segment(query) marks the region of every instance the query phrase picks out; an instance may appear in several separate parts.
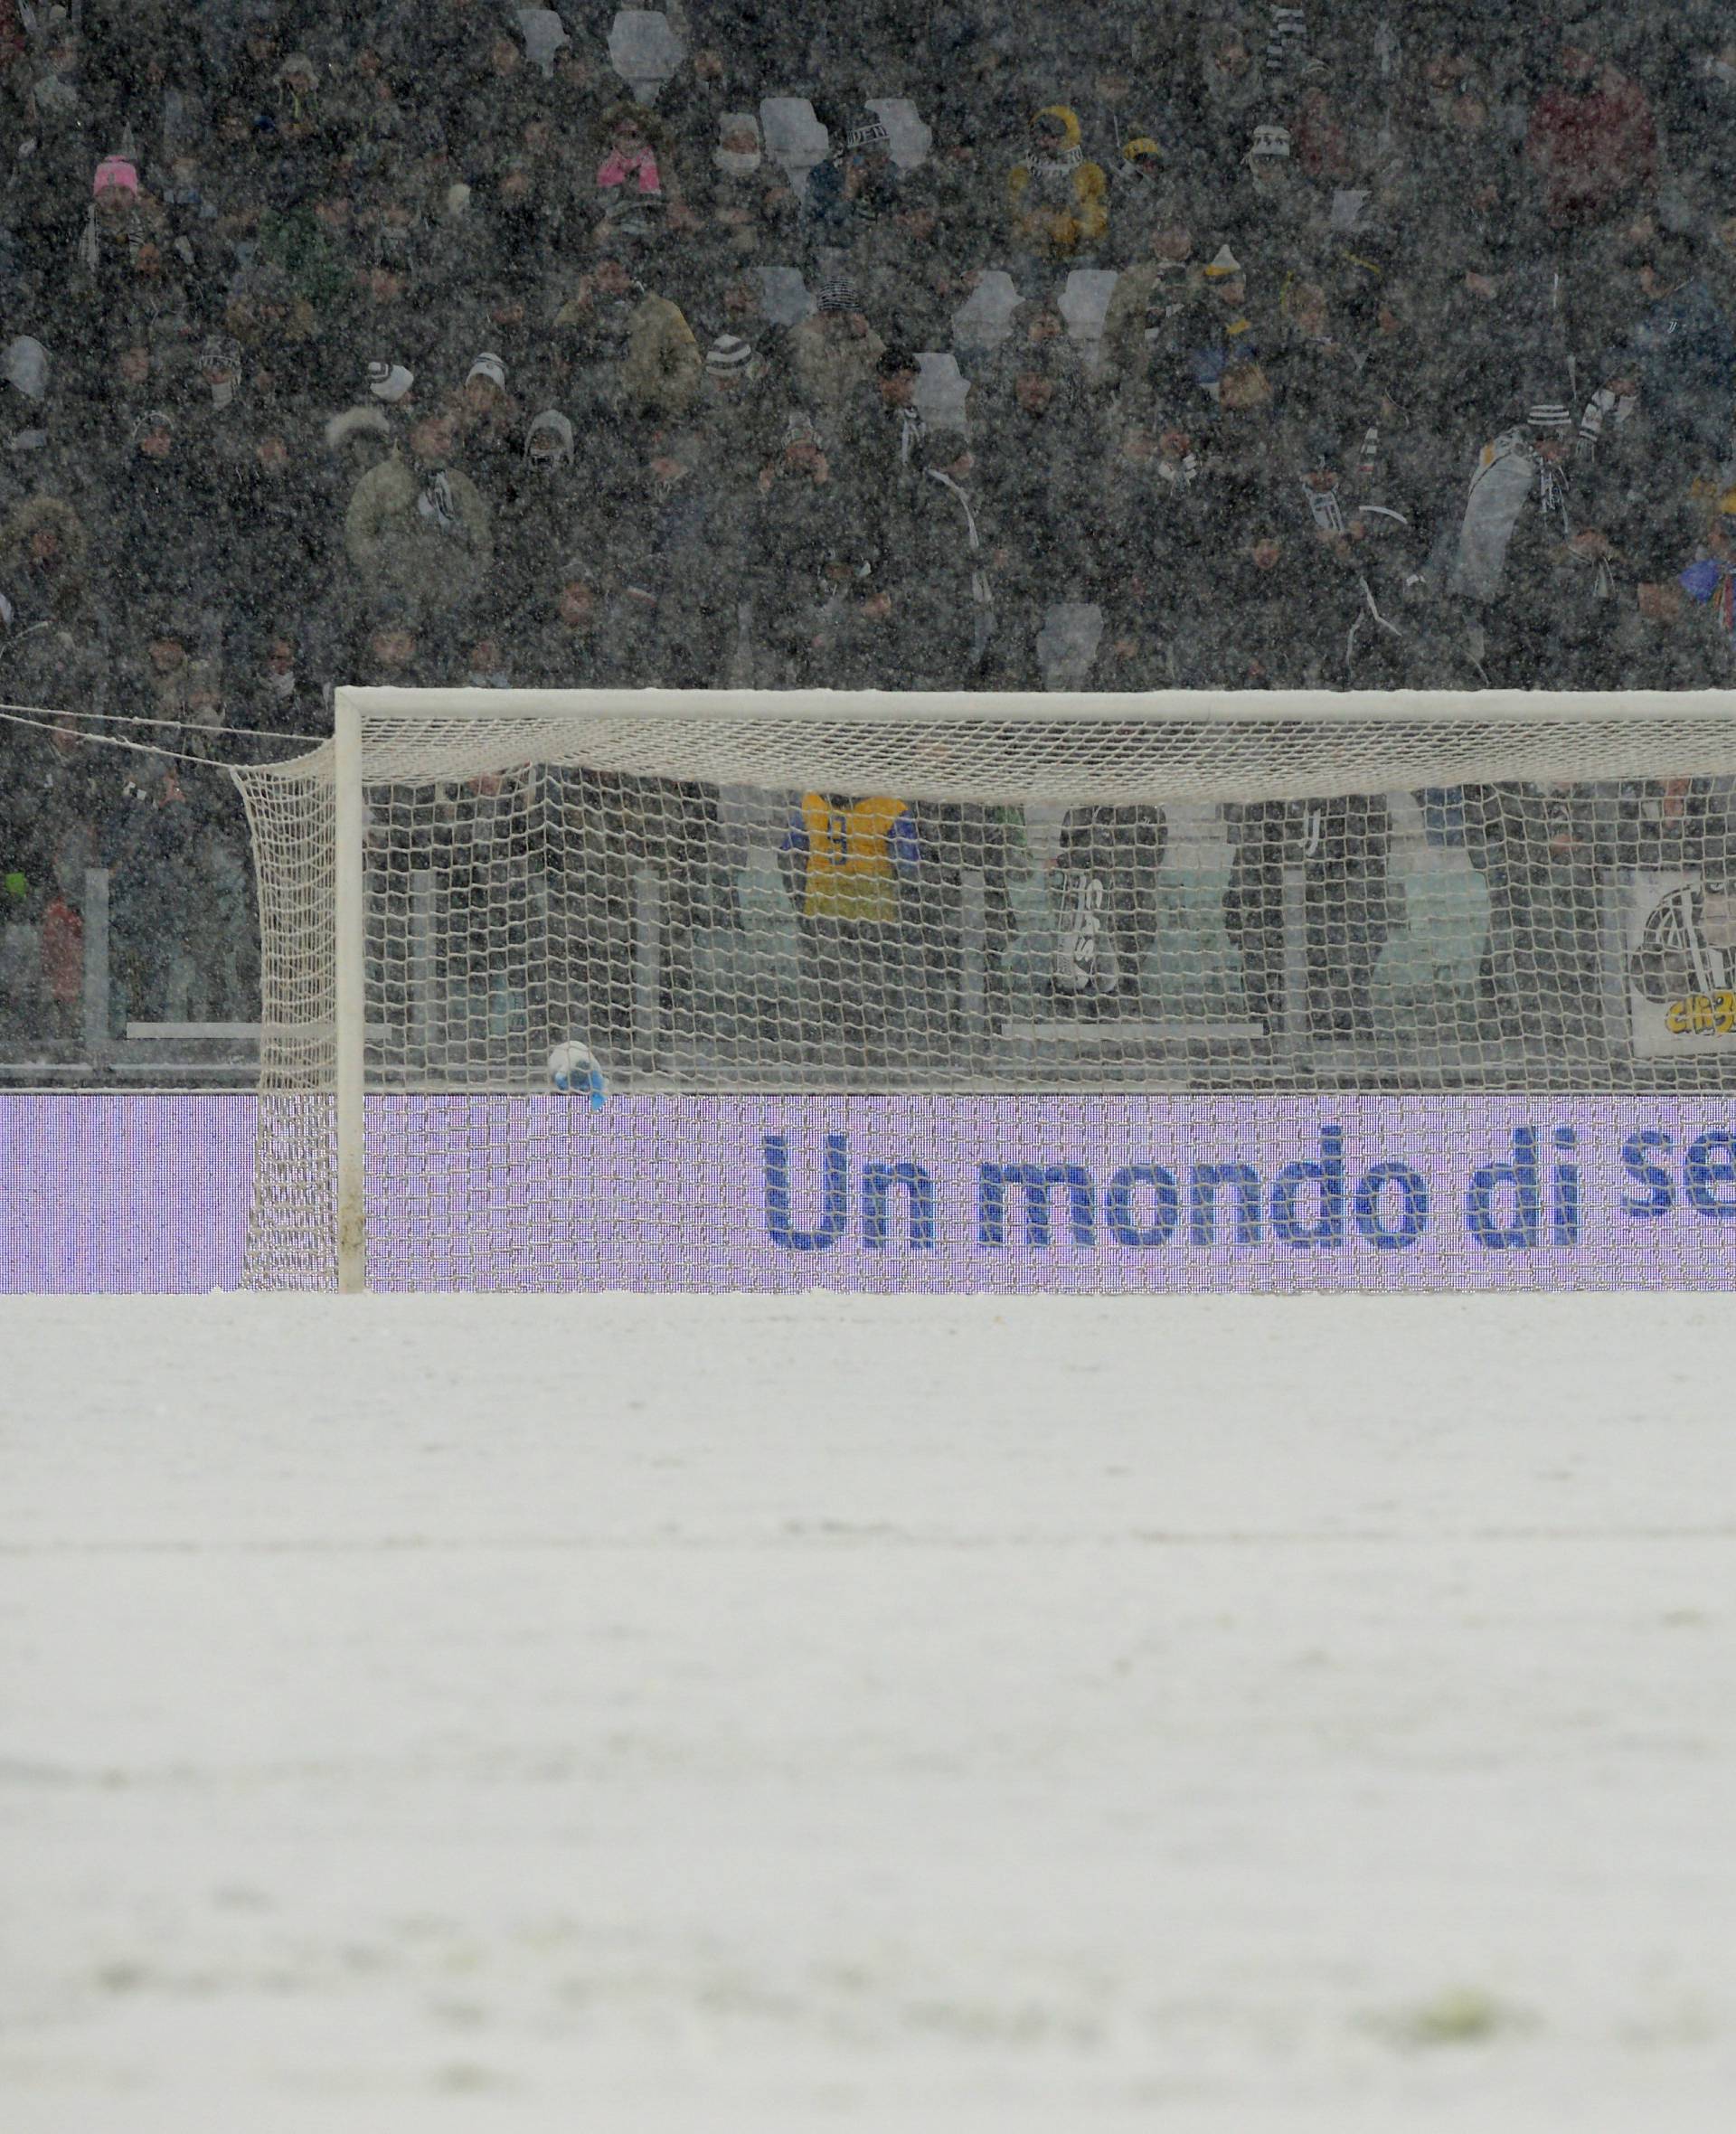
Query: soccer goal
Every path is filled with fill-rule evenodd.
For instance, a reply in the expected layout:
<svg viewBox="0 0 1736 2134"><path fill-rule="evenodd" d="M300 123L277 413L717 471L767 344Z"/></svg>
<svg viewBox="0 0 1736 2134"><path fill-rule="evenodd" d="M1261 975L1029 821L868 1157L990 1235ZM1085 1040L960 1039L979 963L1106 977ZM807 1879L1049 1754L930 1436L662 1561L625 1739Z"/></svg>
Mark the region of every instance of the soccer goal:
<svg viewBox="0 0 1736 2134"><path fill-rule="evenodd" d="M1736 1087L1736 694L1194 693L1058 694L341 689L335 740L289 762L239 770L257 857L263 989L259 1122L247 1279L259 1287L730 1286L726 1235L743 1223L790 1283L854 1252L891 1286L892 1259L943 1248L949 1205L936 1170L950 1136L995 1139L968 1214L972 1246L994 1250L993 1170L1020 1238L1188 1233L1186 1168L1134 1159L1164 1119L1211 1102L1269 1108L1302 1100L1723 1091ZM1052 1139L1120 1135L1121 1203Z"/></svg>

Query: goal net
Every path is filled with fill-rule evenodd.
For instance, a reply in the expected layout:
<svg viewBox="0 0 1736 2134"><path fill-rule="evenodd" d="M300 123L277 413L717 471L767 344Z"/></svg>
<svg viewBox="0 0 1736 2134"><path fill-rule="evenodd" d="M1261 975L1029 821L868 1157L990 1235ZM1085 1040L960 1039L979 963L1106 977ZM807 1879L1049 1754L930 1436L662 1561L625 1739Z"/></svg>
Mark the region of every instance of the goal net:
<svg viewBox="0 0 1736 2134"><path fill-rule="evenodd" d="M893 1096L1344 1091L1722 1090L1736 1084L1736 693L1562 695L1498 693L913 695L832 693L342 690L335 740L292 761L238 770L253 834L262 930L261 1106L247 1279L257 1286L572 1286L571 1209L587 1192L589 1096L554 1091L550 1057L563 1045L581 1085L593 1061L606 1104L660 1099L655 1132L677 1138L707 1096L805 1095L844 1109Z"/></svg>

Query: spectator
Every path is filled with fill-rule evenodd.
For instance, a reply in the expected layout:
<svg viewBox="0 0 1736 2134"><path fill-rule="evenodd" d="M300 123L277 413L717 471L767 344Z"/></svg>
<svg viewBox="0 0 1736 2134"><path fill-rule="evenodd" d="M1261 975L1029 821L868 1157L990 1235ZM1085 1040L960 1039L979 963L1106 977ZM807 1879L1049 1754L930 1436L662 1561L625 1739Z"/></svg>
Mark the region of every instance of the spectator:
<svg viewBox="0 0 1736 2134"><path fill-rule="evenodd" d="M699 471L720 497L743 495L771 459L781 442L781 420L775 422L766 361L748 340L736 334L722 333L712 341L705 354L703 382L695 412L693 444Z"/></svg>
<svg viewBox="0 0 1736 2134"><path fill-rule="evenodd" d="M815 672L821 609L836 591L827 570L849 550L854 506L834 480L830 464L812 420L802 411L793 411L787 421L778 458L759 476L760 499L749 547L748 579L755 638L766 656L765 686L798 686ZM873 549L865 554L871 572Z"/></svg>
<svg viewBox="0 0 1736 2134"><path fill-rule="evenodd" d="M910 592L903 625L910 642L907 658L922 686L941 688L980 675L995 636L995 612L993 585L995 558L992 533L983 521L983 500L975 483L976 461L967 435L959 430L936 429L922 439L922 473L908 516L910 551L901 559ZM898 543L903 528L893 526L889 545Z"/></svg>
<svg viewBox="0 0 1736 2134"><path fill-rule="evenodd" d="M10 631L24 631L38 624L75 616L87 597L86 559L88 536L78 515L62 498L40 494L15 506L0 526L0 591L7 601Z"/></svg>
<svg viewBox="0 0 1736 2134"><path fill-rule="evenodd" d="M595 171L596 213L603 225L618 233L642 240L656 236L673 196L666 149L661 153L653 137L658 132L651 114L631 105L620 104L603 113L604 152Z"/></svg>
<svg viewBox="0 0 1736 2134"><path fill-rule="evenodd" d="M796 911L804 975L816 1008L807 1050L818 1063L862 1067L884 1058L892 1039L892 1020L901 998L901 970L908 960L902 894L916 886L920 855L907 804L894 798L808 792L790 817L779 853L785 884Z"/></svg>
<svg viewBox="0 0 1736 2134"><path fill-rule="evenodd" d="M1557 80L1533 107L1525 145L1526 156L1541 180L1544 212L1552 230L1574 232L1607 222L1650 191L1656 176L1657 135L1652 110L1643 90L1615 65L1609 48L1609 33L1589 8L1580 9L1577 21L1563 30L1557 55Z"/></svg>
<svg viewBox="0 0 1736 2134"><path fill-rule="evenodd" d="M776 243L789 239L796 218L796 202L780 173L765 160L759 119L752 111L730 111L720 116L709 184L701 190L694 207L702 219L702 255L709 279L720 279L743 264L760 261Z"/></svg>
<svg viewBox="0 0 1736 2134"><path fill-rule="evenodd" d="M1146 412L1141 396L1166 390L1179 353L1175 326L1197 297L1193 232L1185 222L1172 212L1154 215L1146 240L1146 256L1120 273L1106 312L1101 348L1102 376L1127 395L1131 412Z"/></svg>
<svg viewBox="0 0 1736 2134"><path fill-rule="evenodd" d="M1038 110L1030 123L1030 156L1013 168L1006 185L1012 212L1011 235L1020 250L1041 262L1069 262L1096 250L1109 230L1108 184L1101 166L1084 158L1079 118L1070 108L1056 103Z"/></svg>
<svg viewBox="0 0 1736 2134"><path fill-rule="evenodd" d="M1706 609L1713 618L1727 662L1736 659L1736 487L1723 491L1717 500L1716 514L1705 535L1705 554L1690 563L1680 574L1679 584L1691 601Z"/></svg>
<svg viewBox="0 0 1736 2134"><path fill-rule="evenodd" d="M796 326L788 338L792 379L805 403L836 433L846 409L864 403L886 346L860 308L857 292L853 283L843 279L829 281L820 288L816 312Z"/></svg>
<svg viewBox="0 0 1736 2134"><path fill-rule="evenodd" d="M357 482L346 514L345 545L364 605L389 594L403 599L418 620L449 615L471 609L486 588L493 558L491 513L474 484L452 464L458 434L457 417L444 411L422 416L410 430L404 446Z"/></svg>
<svg viewBox="0 0 1736 2134"><path fill-rule="evenodd" d="M1062 823L1055 871L1061 888L1061 939L1054 976L1048 989L1059 1006L1099 1013L1138 1013L1142 1001L1145 965L1158 935L1158 876L1166 844L1166 826L1162 809L1147 805L1100 806L1070 808Z"/></svg>
<svg viewBox="0 0 1736 2134"><path fill-rule="evenodd" d="M562 337L556 366L578 416L681 418L691 411L700 390L703 364L696 341L679 308L666 298L647 292L629 269L630 246L618 241L556 314L554 326Z"/></svg>
<svg viewBox="0 0 1736 2134"><path fill-rule="evenodd" d="M1658 446L1698 471L1718 465L1728 454L1731 442L1733 396L1736 392L1736 345L1730 322L1720 310L1705 280L1698 274L1693 249L1685 240L1661 233L1652 237L1639 268L1638 279L1646 302L1631 336L1632 365L1648 411L1659 430Z"/></svg>
<svg viewBox="0 0 1736 2134"><path fill-rule="evenodd" d="M834 156L816 165L808 178L803 210L810 239L816 246L847 251L865 230L897 212L901 184L892 157L890 137L884 122L873 109L863 108L853 117Z"/></svg>

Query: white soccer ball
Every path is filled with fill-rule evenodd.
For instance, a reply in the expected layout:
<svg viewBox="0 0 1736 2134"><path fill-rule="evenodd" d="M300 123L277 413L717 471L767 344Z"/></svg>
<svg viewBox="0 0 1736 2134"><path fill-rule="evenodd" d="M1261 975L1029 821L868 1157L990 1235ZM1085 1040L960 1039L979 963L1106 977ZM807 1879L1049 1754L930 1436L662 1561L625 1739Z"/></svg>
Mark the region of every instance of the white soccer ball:
<svg viewBox="0 0 1736 2134"><path fill-rule="evenodd" d="M548 1070L550 1083L555 1091L565 1094L589 1096L592 1109L600 1109L604 1100L604 1079L597 1060L586 1045L574 1040L557 1044L549 1054Z"/></svg>

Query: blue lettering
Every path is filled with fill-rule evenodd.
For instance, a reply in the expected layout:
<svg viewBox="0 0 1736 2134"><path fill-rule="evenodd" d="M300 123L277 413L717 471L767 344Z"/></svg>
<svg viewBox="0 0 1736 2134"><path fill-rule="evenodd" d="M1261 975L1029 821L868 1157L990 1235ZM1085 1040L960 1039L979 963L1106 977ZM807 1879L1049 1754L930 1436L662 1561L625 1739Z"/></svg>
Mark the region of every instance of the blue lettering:
<svg viewBox="0 0 1736 2134"><path fill-rule="evenodd" d="M862 1176L862 1235L864 1247L882 1250L887 1245L889 1224L888 1204L892 1187L904 1187L909 1196L909 1242L913 1250L933 1250L936 1242L936 1189L932 1176L923 1166L910 1160L893 1164L872 1163L863 1166Z"/></svg>
<svg viewBox="0 0 1736 2134"><path fill-rule="evenodd" d="M1580 1172L1578 1164L1557 1162L1552 1167L1551 1242L1555 1248L1578 1245L1580 1234ZM1553 1129L1552 1141L1557 1151L1571 1152L1578 1146L1575 1128L1563 1125Z"/></svg>
<svg viewBox="0 0 1736 2134"><path fill-rule="evenodd" d="M1490 1251L1536 1248L1541 1237L1542 1201L1538 1160L1538 1130L1531 1126L1514 1129L1512 1158L1480 1166L1473 1175L1467 1200L1467 1223L1471 1235L1479 1246ZM1495 1195L1504 1192L1511 1195L1512 1221L1497 1223L1495 1213Z"/></svg>
<svg viewBox="0 0 1736 2134"><path fill-rule="evenodd" d="M1341 1248L1344 1242L1346 1191L1343 1129L1335 1125L1321 1128L1321 1159L1293 1162L1280 1170L1271 1193L1271 1223L1276 1238L1284 1244L1297 1249ZM1305 1185L1319 1186L1319 1212L1306 1223L1297 1217L1297 1199Z"/></svg>
<svg viewBox="0 0 1736 2134"><path fill-rule="evenodd" d="M1190 1242L1194 1247L1212 1248L1216 1242L1216 1192L1221 1186L1231 1185L1235 1189L1235 1243L1241 1247L1259 1244L1261 1234L1262 1194L1259 1173L1250 1164L1234 1163L1194 1166L1190 1177Z"/></svg>
<svg viewBox="0 0 1736 2134"><path fill-rule="evenodd" d="M1714 1220L1736 1219L1736 1199L1720 1196L1717 1187L1736 1185L1736 1134L1727 1129L1712 1129L1700 1135L1688 1150L1684 1164L1684 1177L1688 1200L1698 1213Z"/></svg>
<svg viewBox="0 0 1736 2134"><path fill-rule="evenodd" d="M1051 1194L1058 1187L1067 1192L1071 1241L1077 1245L1090 1247L1095 1243L1095 1193L1089 1171L1077 1165L1003 1165L985 1162L979 1167L977 1241L984 1246L1003 1247L1005 1243L1005 1200L1009 1186L1022 1188L1024 1195L1024 1242L1033 1248L1046 1249L1052 1242Z"/></svg>
<svg viewBox="0 0 1736 2134"><path fill-rule="evenodd" d="M1630 1135L1621 1148L1620 1160L1624 1168L1637 1185L1646 1189L1649 1198L1638 1199L1629 1193L1623 1201L1624 1213L1638 1218L1658 1218L1669 1213L1675 1204L1675 1187L1669 1170L1646 1159L1648 1152L1668 1153L1673 1147L1673 1136L1660 1129L1641 1129Z"/></svg>
<svg viewBox="0 0 1736 2134"><path fill-rule="evenodd" d="M1118 1245L1142 1249L1161 1246L1173 1237L1179 1217L1180 1197L1177 1181L1171 1171L1155 1164L1145 1163L1125 1166L1114 1174L1105 1196L1105 1215L1112 1240ZM1144 1187L1153 1194L1153 1222L1143 1227L1135 1219L1135 1194Z"/></svg>
<svg viewBox="0 0 1736 2134"><path fill-rule="evenodd" d="M1391 1160L1375 1165L1364 1173L1356 1188L1354 1202L1354 1214L1361 1237L1378 1251L1395 1251L1413 1247L1426 1232L1430 1207L1428 1184L1418 1171L1401 1161ZM1390 1186L1398 1186L1401 1196L1398 1228L1389 1230L1382 1219L1382 1196Z"/></svg>
<svg viewBox="0 0 1736 2134"><path fill-rule="evenodd" d="M764 1137L765 1195L768 1230L774 1243L783 1249L797 1251L826 1251L839 1242L847 1224L848 1181L847 1137L840 1132L826 1135L822 1177L822 1213L817 1230L799 1231L792 1226L788 1141L784 1135Z"/></svg>

